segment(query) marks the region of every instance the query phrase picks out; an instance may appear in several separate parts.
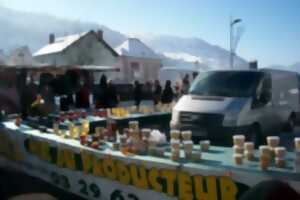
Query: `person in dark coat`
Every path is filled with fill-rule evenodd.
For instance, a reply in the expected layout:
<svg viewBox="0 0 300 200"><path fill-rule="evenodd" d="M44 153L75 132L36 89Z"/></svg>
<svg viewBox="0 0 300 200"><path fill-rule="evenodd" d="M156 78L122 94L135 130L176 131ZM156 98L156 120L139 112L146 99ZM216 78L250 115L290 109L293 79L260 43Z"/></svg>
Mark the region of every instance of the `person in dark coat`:
<svg viewBox="0 0 300 200"><path fill-rule="evenodd" d="M187 73L182 81L182 94L187 94L190 86L189 76Z"/></svg>
<svg viewBox="0 0 300 200"><path fill-rule="evenodd" d="M135 81L134 84L134 96L135 106L139 107L142 100L142 87L140 83L138 82L140 81Z"/></svg>
<svg viewBox="0 0 300 200"><path fill-rule="evenodd" d="M43 86L40 90L40 94L43 98L45 102L45 106L49 109L48 110L53 112L55 108L55 104L54 95L53 89L47 84Z"/></svg>
<svg viewBox="0 0 300 200"><path fill-rule="evenodd" d="M22 104L23 110L22 114L24 118L26 118L28 114L30 107L31 109L31 104L34 102L36 97L38 93L38 87L34 82L34 80L32 76L31 77L27 79L27 83L28 83L24 88L21 95L23 103Z"/></svg>
<svg viewBox="0 0 300 200"><path fill-rule="evenodd" d="M165 87L162 94L161 101L163 104L167 104L172 103L174 97L174 93L172 88L171 86L171 82L172 81L168 80L167 79Z"/></svg>
<svg viewBox="0 0 300 200"><path fill-rule="evenodd" d="M76 107L79 108L89 108L90 106L89 97L90 93L88 85L83 81L82 80L80 84L81 86L79 90L76 95Z"/></svg>
<svg viewBox="0 0 300 200"><path fill-rule="evenodd" d="M96 108L107 108L109 103L108 104L107 89L107 79L105 75L102 75L100 79L100 82L98 88L96 90L95 100L96 104Z"/></svg>
<svg viewBox="0 0 300 200"><path fill-rule="evenodd" d="M71 104L73 104L72 91L72 89L69 81L67 76L63 75L64 76L57 77L57 79L55 81L55 87L53 88L56 88L57 92L60 97L60 110L63 111L68 111L70 107Z"/></svg>
<svg viewBox="0 0 300 200"><path fill-rule="evenodd" d="M111 80L109 81L108 81L106 93L107 103L109 108L112 108L117 107L119 101L117 100L119 99L117 93L116 87L114 85Z"/></svg>
<svg viewBox="0 0 300 200"><path fill-rule="evenodd" d="M162 93L162 88L160 84L159 80L155 80L154 87L155 87L154 90L153 95L153 99L154 105L156 105L160 102Z"/></svg>

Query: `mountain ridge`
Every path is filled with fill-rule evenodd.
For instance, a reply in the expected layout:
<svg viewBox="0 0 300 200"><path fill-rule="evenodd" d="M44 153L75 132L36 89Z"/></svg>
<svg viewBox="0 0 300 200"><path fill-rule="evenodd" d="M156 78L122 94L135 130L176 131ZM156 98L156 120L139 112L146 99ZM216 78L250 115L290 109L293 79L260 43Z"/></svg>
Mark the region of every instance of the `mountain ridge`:
<svg viewBox="0 0 300 200"><path fill-rule="evenodd" d="M10 51L21 46L28 45L30 49L33 53L48 43L48 36L51 32L58 36L63 36L76 33L92 30L102 29L104 33L104 39L114 48L118 46L128 38L129 36L117 31L113 30L106 26L91 22L83 22L74 20L62 19L54 16L37 13L32 13L14 10L0 6L0 24L6 28L0 31L0 49L5 49L6 51ZM205 70L206 69L210 69L229 68L229 52L218 45L211 44L201 38L193 37L189 38L171 35L144 34L142 35L136 34L140 40L155 51L162 58L163 66L194 67ZM244 68L248 68L248 62L244 59L237 56L235 60L237 66Z"/></svg>

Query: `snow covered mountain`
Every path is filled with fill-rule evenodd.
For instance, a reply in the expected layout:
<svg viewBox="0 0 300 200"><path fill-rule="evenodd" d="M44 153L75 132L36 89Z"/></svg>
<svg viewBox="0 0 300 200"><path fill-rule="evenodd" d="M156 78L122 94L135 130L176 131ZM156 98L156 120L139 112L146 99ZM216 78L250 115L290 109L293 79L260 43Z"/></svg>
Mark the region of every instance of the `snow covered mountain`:
<svg viewBox="0 0 300 200"><path fill-rule="evenodd" d="M204 66L200 68L210 68L216 69L229 68L229 52L226 50L218 46L209 44L209 43L199 38L184 38L175 36L167 35L137 35L141 40L157 51L163 54L166 58L177 61L177 63L172 63L178 66L191 65L195 65L195 63L202 66ZM247 68L248 64L245 60L240 57L235 57L235 66L239 68ZM169 64L166 60L165 64Z"/></svg>
<svg viewBox="0 0 300 200"><path fill-rule="evenodd" d="M297 62L293 64L288 66L280 65L271 65L266 68L279 69L283 70L294 71L300 73L300 62Z"/></svg>
<svg viewBox="0 0 300 200"><path fill-rule="evenodd" d="M293 71L295 71L299 73L300 73L300 62L296 62L298 63L294 63L294 64L289 66L288 68Z"/></svg>
<svg viewBox="0 0 300 200"><path fill-rule="evenodd" d="M5 27L0 29L0 49L4 50L6 54L18 47L26 45L30 47L31 52L34 52L41 47L48 43L48 36L51 32L58 36L62 36L91 30L102 29L104 33L104 39L114 48L118 46L126 40L128 36L117 31L111 30L110 28L93 23L61 19L47 15L30 13L13 10L0 6L0 21L1 27ZM139 39L153 49L162 58L164 66L192 67L196 67L203 70L207 69L224 68L229 68L229 52L226 50L218 46L209 44L209 43L199 38L184 38L167 35L157 35L141 34L137 35ZM245 68L249 66L246 61L240 57L236 58L235 66Z"/></svg>

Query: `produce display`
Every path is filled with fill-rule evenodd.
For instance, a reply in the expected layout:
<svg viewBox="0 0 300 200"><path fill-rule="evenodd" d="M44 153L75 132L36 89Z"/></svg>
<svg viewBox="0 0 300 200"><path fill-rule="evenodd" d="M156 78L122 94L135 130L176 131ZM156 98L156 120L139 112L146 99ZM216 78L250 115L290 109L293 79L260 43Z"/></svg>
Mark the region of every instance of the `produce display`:
<svg viewBox="0 0 300 200"><path fill-rule="evenodd" d="M120 151L123 155L130 156L139 155L161 157L168 158L164 156L166 152L170 152L169 159L175 162L187 161L192 162L200 162L205 158L201 153L210 151L210 140L201 140L198 145L194 145L192 138L192 132L188 130L169 130L170 141L167 141L167 135L155 129L140 128L139 121L129 121L128 126L120 132L114 120L108 120L106 127L96 127L95 131L91 132L89 121L84 117L79 123L69 122L68 130L60 129L58 120L53 123L53 128L46 132L52 133L66 139L72 139L79 140L81 145L89 147L94 149L101 150L108 148L115 151ZM279 146L281 139L277 136L270 136L266 138L267 145L263 145L259 146L258 150L255 150L253 142L247 142L245 135L233 135L233 148L232 146L233 161L236 166L243 166L246 160L251 163L257 163L262 171L269 170L270 166L283 169L287 167L287 161L286 157L287 151L285 147ZM300 170L300 138L294 138L295 149L294 164L293 170L299 172ZM22 122L18 116L15 121L15 126L21 126ZM80 114L84 116L85 114Z"/></svg>
<svg viewBox="0 0 300 200"><path fill-rule="evenodd" d="M261 170L265 171L268 170L269 166L273 164L274 165L279 168L286 168L286 157L285 159L286 151L285 147L278 146L280 143L280 138L277 136L268 136L266 139L267 145L263 145L259 146L259 161ZM242 165L244 157L249 161L254 161L255 156L254 151L254 142L245 142L245 135L233 135L233 157L236 165ZM299 149L300 145L300 138L294 138L295 144L295 171L299 171L299 158L300 153Z"/></svg>

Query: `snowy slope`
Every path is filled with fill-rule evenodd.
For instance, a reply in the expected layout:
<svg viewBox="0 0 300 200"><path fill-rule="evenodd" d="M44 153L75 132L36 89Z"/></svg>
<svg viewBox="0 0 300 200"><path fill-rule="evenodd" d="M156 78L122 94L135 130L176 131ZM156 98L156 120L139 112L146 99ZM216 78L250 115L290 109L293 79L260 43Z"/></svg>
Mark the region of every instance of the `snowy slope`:
<svg viewBox="0 0 300 200"><path fill-rule="evenodd" d="M300 73L300 62L296 62L298 63L295 63L287 68L291 69L289 70L295 71L299 73Z"/></svg>
<svg viewBox="0 0 300 200"><path fill-rule="evenodd" d="M141 35L141 34L137 36L152 48L159 52L169 59L177 59L181 60L181 63L178 63L178 66L186 64L191 65L197 61L200 63L206 64L209 68L217 69L220 68L229 68L229 52L226 50L218 46L209 44L209 43L199 38L184 38L175 36L165 35ZM240 57L236 57L235 62L236 68L244 68L248 67L248 63Z"/></svg>
<svg viewBox="0 0 300 200"><path fill-rule="evenodd" d="M188 62L197 62L202 63L204 62L202 58L201 57L197 57L193 55L183 52L163 52L163 55L166 57L177 60L182 60Z"/></svg>
<svg viewBox="0 0 300 200"><path fill-rule="evenodd" d="M0 30L0 49L4 49L6 51L10 51L21 46L29 45L31 52L35 52L39 49L47 44L49 40L49 34L52 33L59 36L63 36L80 33L92 30L102 29L104 32L104 39L111 45L115 47L123 42L128 38L126 36L116 31L111 30L107 27L99 25L95 23L91 23L61 19L52 16L46 15L23 12L13 10L6 8L0 6L0 21L1 27L6 27ZM7 54L10 52L4 52Z"/></svg>

